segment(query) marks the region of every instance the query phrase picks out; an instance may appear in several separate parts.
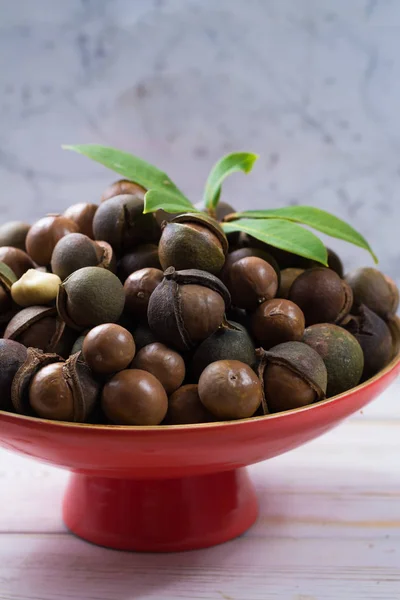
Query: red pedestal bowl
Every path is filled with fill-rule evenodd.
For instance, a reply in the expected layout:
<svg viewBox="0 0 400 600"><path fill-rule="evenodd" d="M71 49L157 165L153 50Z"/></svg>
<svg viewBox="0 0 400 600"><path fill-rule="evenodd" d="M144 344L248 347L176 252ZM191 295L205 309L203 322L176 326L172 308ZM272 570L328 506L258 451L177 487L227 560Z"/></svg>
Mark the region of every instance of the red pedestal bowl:
<svg viewBox="0 0 400 600"><path fill-rule="evenodd" d="M385 369L369 381L341 395L303 408L247 420L186 426L140 427L101 426L55 422L12 414L0 411L0 444L6 448L69 470L72 474L63 504L63 517L68 528L77 535L93 543L117 549L143 551L180 551L210 546L234 538L250 527L257 517L257 500L254 488L245 469L247 465L270 458L292 449L330 430L341 421L364 406L386 389L400 371L400 352Z"/></svg>

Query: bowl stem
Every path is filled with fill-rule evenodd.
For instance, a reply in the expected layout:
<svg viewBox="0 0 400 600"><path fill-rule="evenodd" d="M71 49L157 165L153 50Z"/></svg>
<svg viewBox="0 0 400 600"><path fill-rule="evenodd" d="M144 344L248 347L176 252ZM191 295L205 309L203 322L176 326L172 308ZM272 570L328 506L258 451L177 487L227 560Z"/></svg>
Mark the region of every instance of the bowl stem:
<svg viewBox="0 0 400 600"><path fill-rule="evenodd" d="M255 489L245 468L220 473L171 479L142 480L109 478L83 474L72 473L64 499L63 516L66 526L76 535L95 544L121 550L158 552L180 551L207 547L227 541L245 532L257 518L258 507Z"/></svg>

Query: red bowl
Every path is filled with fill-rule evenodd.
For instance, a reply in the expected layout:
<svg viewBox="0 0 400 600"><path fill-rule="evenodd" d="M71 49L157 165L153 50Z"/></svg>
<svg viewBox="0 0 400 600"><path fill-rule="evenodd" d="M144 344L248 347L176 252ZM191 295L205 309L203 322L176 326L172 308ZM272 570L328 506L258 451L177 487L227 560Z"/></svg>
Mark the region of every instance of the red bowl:
<svg viewBox="0 0 400 600"><path fill-rule="evenodd" d="M56 422L21 416L0 411L0 444L6 448L69 470L73 473L64 499L63 516L67 527L75 534L93 543L117 549L145 551L178 551L205 547L226 541L239 535L249 528L256 519L258 507L255 491L244 466L270 458L292 449L328 431L345 418L359 410L385 390L400 372L400 352L386 368L373 378L361 385L333 398L302 408L266 416L244 420L194 425L145 427L105 426Z"/></svg>

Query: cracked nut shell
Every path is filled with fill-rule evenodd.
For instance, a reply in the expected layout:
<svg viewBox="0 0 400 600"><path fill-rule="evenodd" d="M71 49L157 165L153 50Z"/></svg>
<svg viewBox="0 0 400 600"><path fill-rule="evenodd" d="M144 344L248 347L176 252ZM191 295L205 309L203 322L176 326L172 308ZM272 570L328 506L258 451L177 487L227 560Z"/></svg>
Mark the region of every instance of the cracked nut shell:
<svg viewBox="0 0 400 600"><path fill-rule="evenodd" d="M25 361L27 356L27 350L25 346L15 341L7 339L0 339L0 410L11 411L13 408L11 398L11 392L12 384L15 374Z"/></svg>
<svg viewBox="0 0 400 600"><path fill-rule="evenodd" d="M181 350L189 350L215 332L222 323L225 310L230 305L230 296L228 291L221 281L208 272L193 269L189 270L176 271L172 266L164 272L164 278L151 295L148 307L148 322L151 329L161 340Z"/></svg>
<svg viewBox="0 0 400 600"><path fill-rule="evenodd" d="M176 217L169 222L164 224L159 245L159 257L162 268L174 267L176 270L197 269L209 272L217 275L223 267L228 249L228 241L221 227L217 221L205 214L199 213L186 213Z"/></svg>
<svg viewBox="0 0 400 600"><path fill-rule="evenodd" d="M16 277L13 271L4 263L0 262L0 323L7 323L12 317L14 312L13 307L13 303L11 291L12 286L16 281Z"/></svg>
<svg viewBox="0 0 400 600"><path fill-rule="evenodd" d="M29 400L30 406L34 413L40 417L51 420L74 422L85 422L88 418L96 404L100 389L99 383L94 379L88 366L80 360L80 353L73 355L65 362L55 362L39 368L32 377L29 384Z"/></svg>
<svg viewBox="0 0 400 600"><path fill-rule="evenodd" d="M11 391L11 396L13 407L18 414L29 415L34 414L29 402L29 386L33 376L43 367L53 363L63 362L63 359L58 355L54 353L45 353L35 348L27 348L26 359L15 374L12 384Z"/></svg>
<svg viewBox="0 0 400 600"><path fill-rule="evenodd" d="M267 351L261 349L257 351L260 359L259 368L259 377L264 382L263 389L263 404L264 414L284 411L307 405L325 398L327 386L327 370L321 356L312 348L303 342L293 341L280 344Z"/></svg>
<svg viewBox="0 0 400 600"><path fill-rule="evenodd" d="M362 380L368 379L377 373L389 363L392 357L393 351L393 342L391 333L389 328L383 319L377 315L365 305L361 305L358 309L354 310L348 321L344 326L358 341L363 351L364 357L364 367L362 376Z"/></svg>
<svg viewBox="0 0 400 600"><path fill-rule="evenodd" d="M62 319L57 315L57 311L55 307L41 306L33 306L23 309L15 314L8 324L4 333L4 338L17 341L28 347L36 348L46 353L51 353L55 352L63 356L68 356L74 341L74 335L72 331L66 327Z"/></svg>

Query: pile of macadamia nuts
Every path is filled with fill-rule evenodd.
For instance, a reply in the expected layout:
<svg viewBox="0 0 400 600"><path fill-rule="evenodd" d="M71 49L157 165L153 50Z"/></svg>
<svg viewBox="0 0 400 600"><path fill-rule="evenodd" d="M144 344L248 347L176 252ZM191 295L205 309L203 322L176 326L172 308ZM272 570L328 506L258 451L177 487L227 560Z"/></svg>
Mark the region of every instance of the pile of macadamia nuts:
<svg viewBox="0 0 400 600"><path fill-rule="evenodd" d="M52 420L108 425L163 426L200 423L256 417L309 405L349 390L380 372L398 352L398 290L393 281L374 268L361 268L344 276L341 260L332 250L328 250L329 268L268 245L244 233L225 234L217 218L235 209L220 202L215 219L205 213L168 214L162 211L143 215L145 189L132 182L121 179L106 190L99 205L83 203L70 206L63 215L47 215L32 225L14 221L0 226L0 410Z"/></svg>

